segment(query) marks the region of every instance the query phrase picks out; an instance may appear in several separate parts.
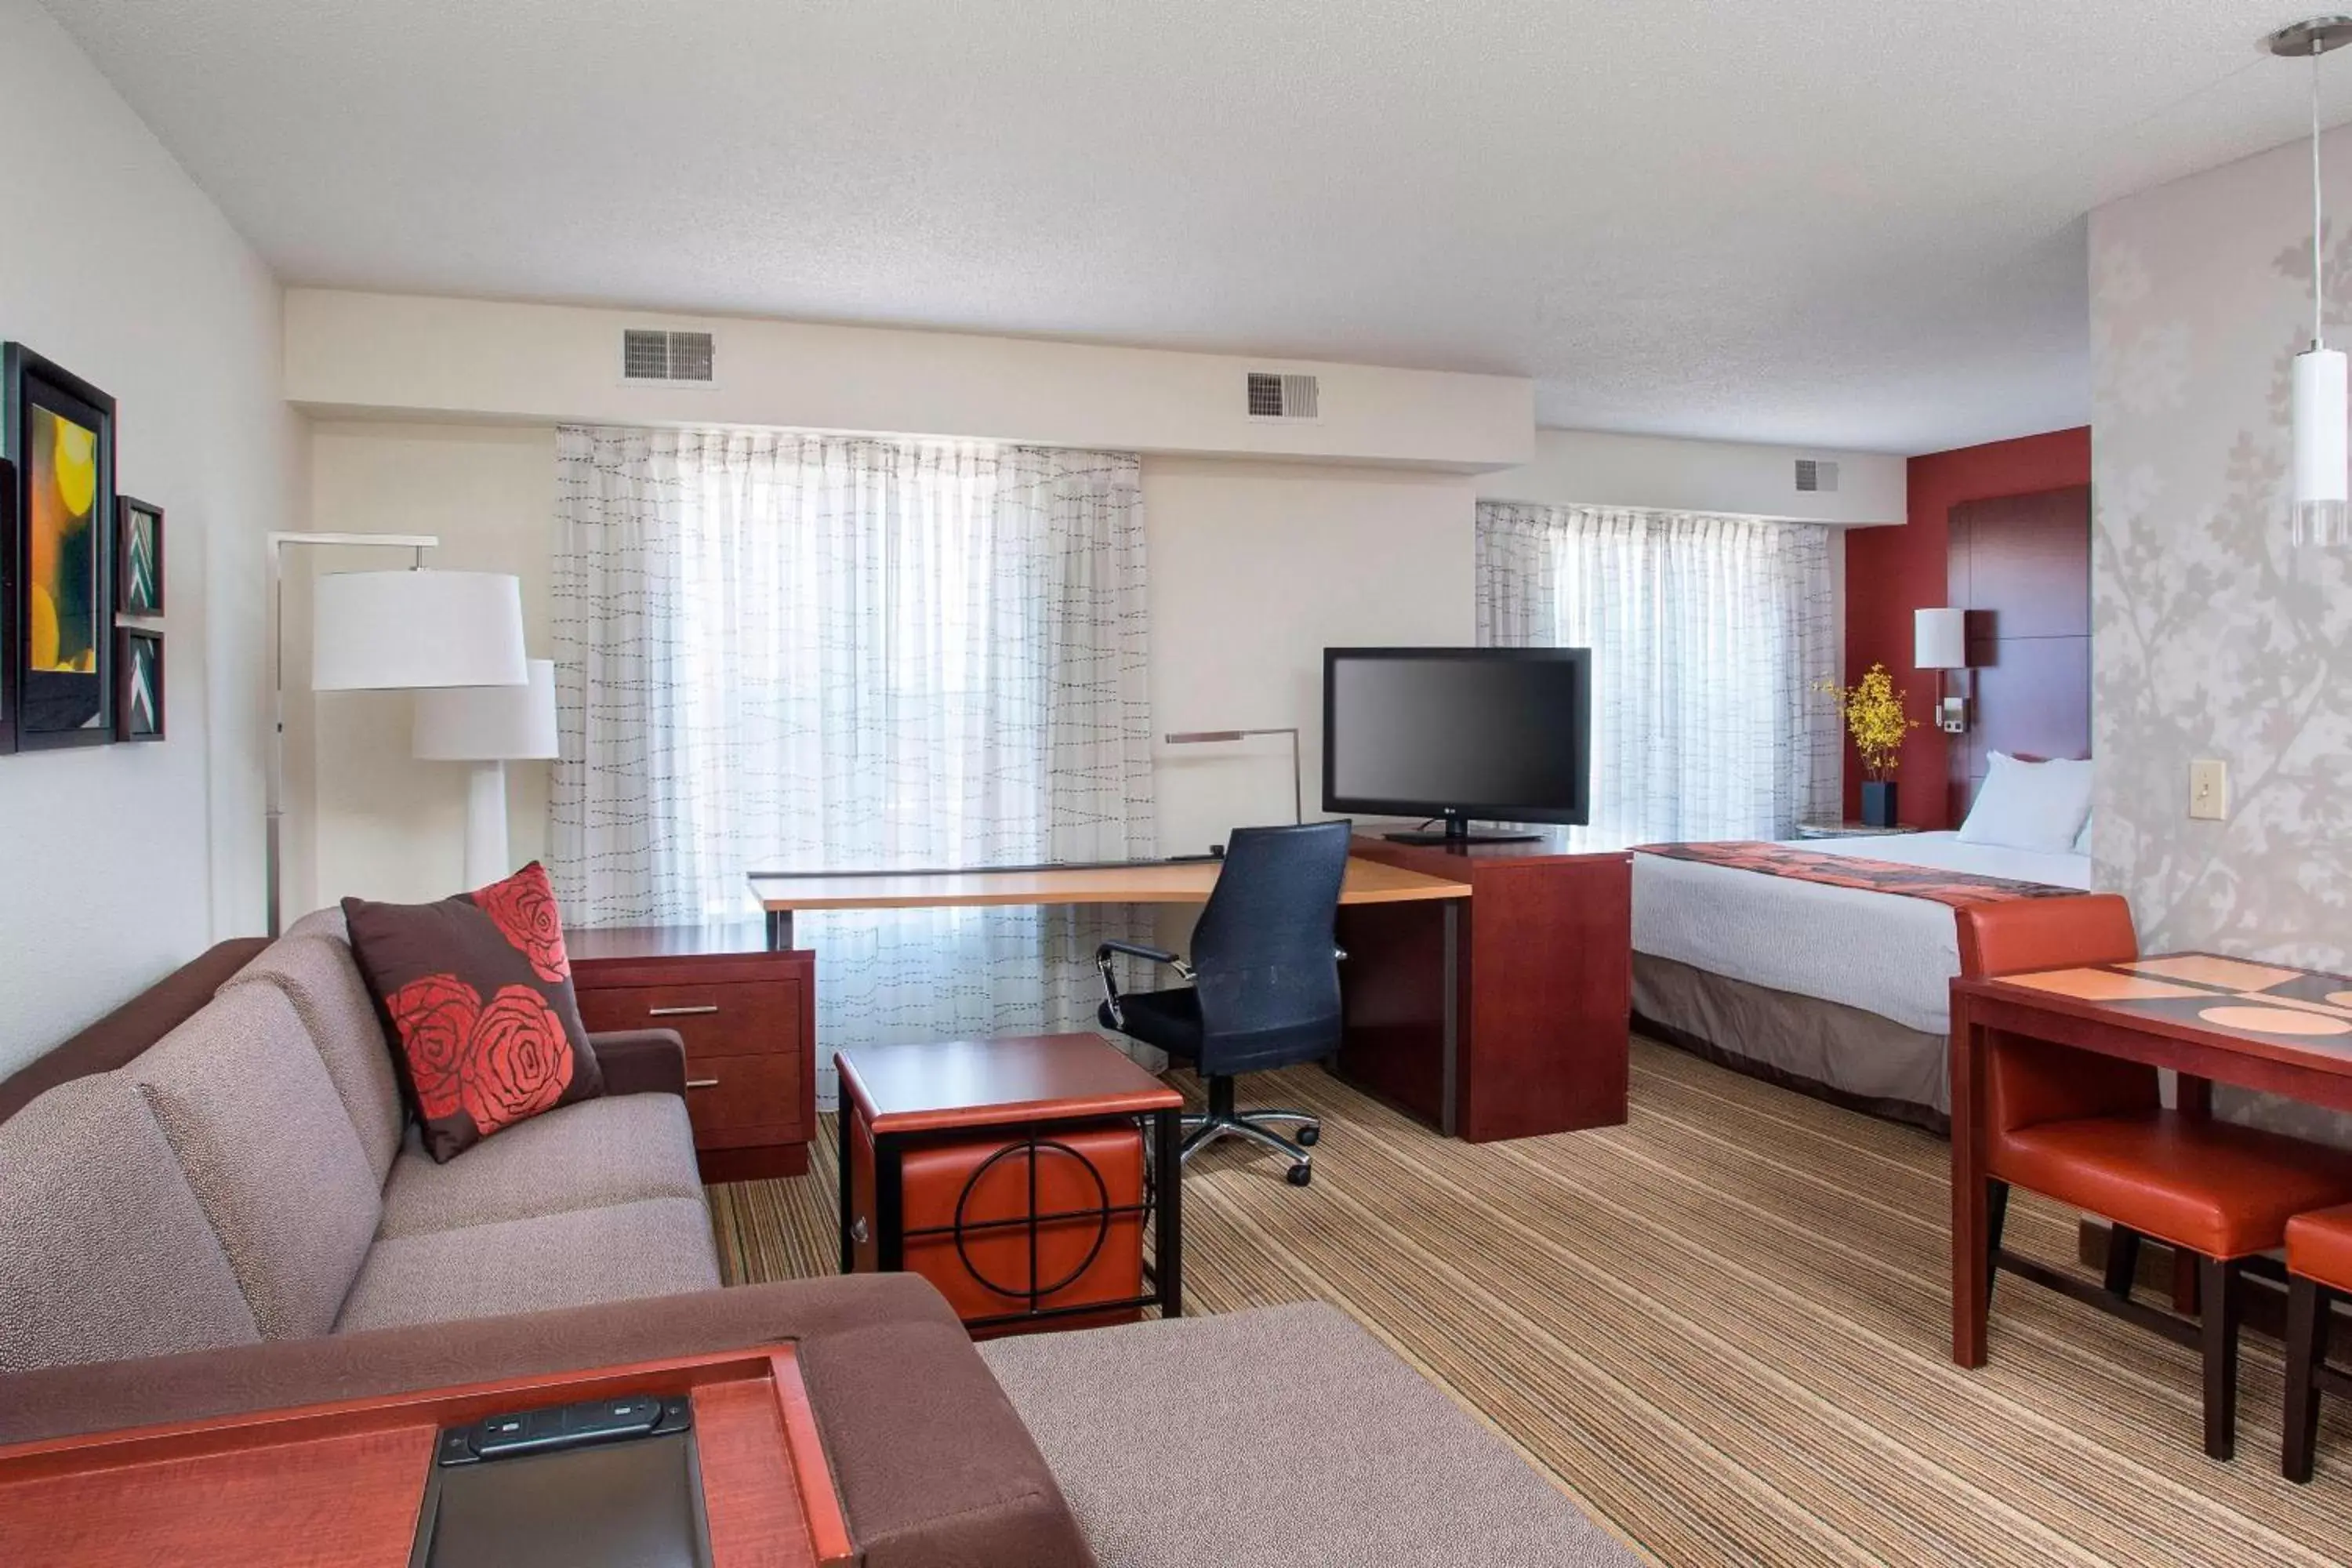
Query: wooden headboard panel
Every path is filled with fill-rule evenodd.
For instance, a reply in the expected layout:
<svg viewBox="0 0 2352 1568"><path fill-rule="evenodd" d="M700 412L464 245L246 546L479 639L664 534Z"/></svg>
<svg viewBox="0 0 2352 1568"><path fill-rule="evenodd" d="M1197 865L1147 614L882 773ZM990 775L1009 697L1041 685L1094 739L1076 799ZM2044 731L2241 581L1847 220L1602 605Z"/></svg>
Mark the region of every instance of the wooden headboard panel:
<svg viewBox="0 0 2352 1568"><path fill-rule="evenodd" d="M1963 502L1949 510L1948 605L1967 608L1972 696L1969 731L1948 748L1952 824L1963 820L1996 751L2035 758L2080 758L2091 754L2090 489L2078 487Z"/></svg>

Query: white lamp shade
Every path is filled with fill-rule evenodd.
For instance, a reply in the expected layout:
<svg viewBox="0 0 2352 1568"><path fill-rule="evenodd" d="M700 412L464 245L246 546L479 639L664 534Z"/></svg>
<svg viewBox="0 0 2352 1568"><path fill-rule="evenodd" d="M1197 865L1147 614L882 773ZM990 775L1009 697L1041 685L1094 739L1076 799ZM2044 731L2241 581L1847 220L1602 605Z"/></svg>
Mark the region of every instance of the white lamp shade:
<svg viewBox="0 0 2352 1568"><path fill-rule="evenodd" d="M519 581L511 574L418 569L326 574L316 579L311 686L321 691L459 687L523 687L528 678Z"/></svg>
<svg viewBox="0 0 2352 1568"><path fill-rule="evenodd" d="M2352 500L2352 389L2347 389L2347 358L2342 351L2315 348L2296 355L2293 363L2293 468L2295 534L2303 542L2332 546L2345 543L2347 500Z"/></svg>
<svg viewBox="0 0 2352 1568"><path fill-rule="evenodd" d="M517 686L448 688L418 691L415 700L413 750L416 758L437 761L495 761L551 759L559 755L553 661L530 659L528 684Z"/></svg>
<svg viewBox="0 0 2352 1568"><path fill-rule="evenodd" d="M1915 617L1915 668L1921 669L1956 669L1967 668L1965 608L1940 607L1918 609Z"/></svg>

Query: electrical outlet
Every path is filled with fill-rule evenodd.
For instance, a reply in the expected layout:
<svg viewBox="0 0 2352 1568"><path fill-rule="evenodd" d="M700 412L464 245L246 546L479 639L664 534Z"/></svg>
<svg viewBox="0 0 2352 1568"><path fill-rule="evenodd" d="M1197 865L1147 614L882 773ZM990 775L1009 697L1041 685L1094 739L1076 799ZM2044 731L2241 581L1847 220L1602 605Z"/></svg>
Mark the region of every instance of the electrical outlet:
<svg viewBox="0 0 2352 1568"><path fill-rule="evenodd" d="M2193 819L2219 821L2226 819L2228 812L2228 778L2226 763L2217 760L2196 760L2190 763L2189 816Z"/></svg>

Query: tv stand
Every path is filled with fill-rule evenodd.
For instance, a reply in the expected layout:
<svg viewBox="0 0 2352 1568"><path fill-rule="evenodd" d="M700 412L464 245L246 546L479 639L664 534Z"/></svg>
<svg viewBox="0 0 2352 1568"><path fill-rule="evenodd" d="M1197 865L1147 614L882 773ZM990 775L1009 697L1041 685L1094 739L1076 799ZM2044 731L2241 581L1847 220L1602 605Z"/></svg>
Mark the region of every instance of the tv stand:
<svg viewBox="0 0 2352 1568"><path fill-rule="evenodd" d="M1465 820L1447 817L1443 832L1408 831L1384 833L1381 836L1385 841L1412 847L1465 849L1473 845L1507 844L1542 841L1546 836L1538 832L1471 831Z"/></svg>

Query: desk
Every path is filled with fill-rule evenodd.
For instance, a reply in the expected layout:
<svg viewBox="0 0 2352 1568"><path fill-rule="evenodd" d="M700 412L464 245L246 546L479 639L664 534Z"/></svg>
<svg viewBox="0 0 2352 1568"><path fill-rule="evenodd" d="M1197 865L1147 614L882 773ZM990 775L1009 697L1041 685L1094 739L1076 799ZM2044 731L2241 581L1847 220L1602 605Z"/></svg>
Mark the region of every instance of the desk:
<svg viewBox="0 0 2352 1568"><path fill-rule="evenodd" d="M1426 915L1397 943L1343 966L1343 992L1369 985L1409 993L1406 1002L1384 1001L1380 1011L1387 1036L1396 1040L1395 1018L1401 1005L1408 1026L1402 1031L1428 1092L1374 1079L1367 1083L1450 1133L1455 1132L1465 1045L1461 907L1474 893L1463 862L1439 858L1413 867L1382 852L1399 847L1359 838L1348 864L1339 902L1344 909L1410 904ZM819 910L1065 905L1190 905L1204 903L1222 869L1222 860L1202 859L1097 865L878 873L755 873L749 880L768 918L768 944L778 952L792 948L795 910ZM1617 942L1617 962L1630 966L1630 937ZM1394 974L1367 975L1394 963L1403 966ZM1359 1031L1362 1009L1351 1016L1350 1033ZM1342 946L1351 945L1348 927L1341 928ZM1617 1044L1621 1057L1626 1045L1621 1029Z"/></svg>
<svg viewBox="0 0 2352 1568"><path fill-rule="evenodd" d="M1984 1065L1991 1037L2002 1034L2178 1070L2185 1106L2200 1104L2215 1080L2352 1111L2352 978L2200 953L2179 953L2121 963L1953 982L1951 1035L1953 1360L1965 1368L1985 1364L1988 1285Z"/></svg>
<svg viewBox="0 0 2352 1568"><path fill-rule="evenodd" d="M770 948L787 951L793 944L793 914L797 910L1055 905L1185 905L1205 903L1223 862L1212 858L1101 865L866 873L754 873L749 880L767 916ZM1467 899L1472 890L1466 882L1351 857L1340 900L1342 905Z"/></svg>

